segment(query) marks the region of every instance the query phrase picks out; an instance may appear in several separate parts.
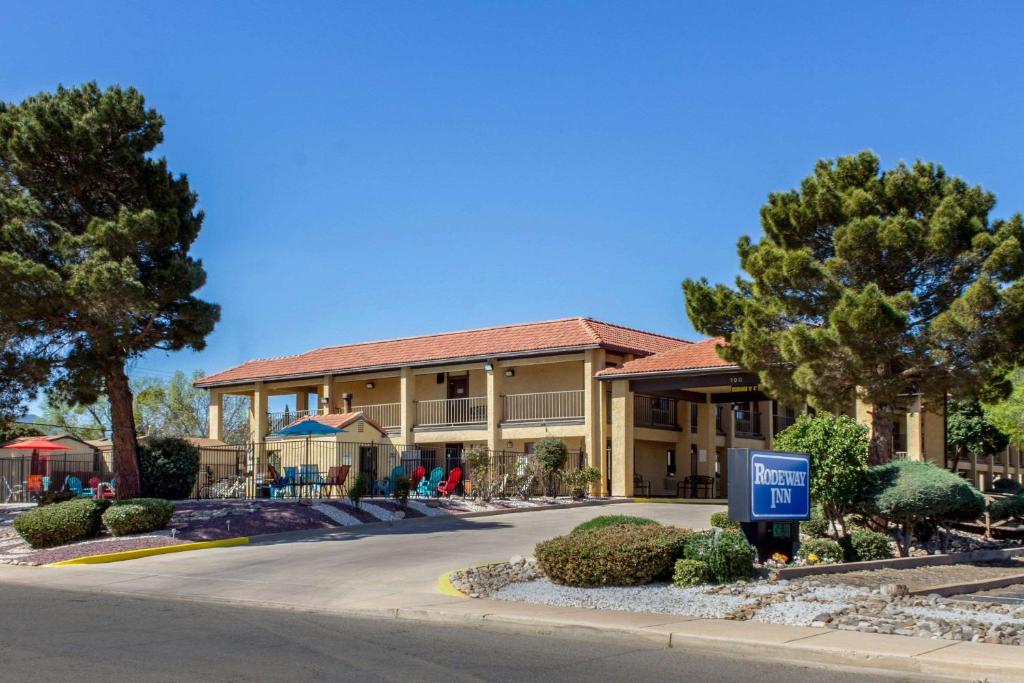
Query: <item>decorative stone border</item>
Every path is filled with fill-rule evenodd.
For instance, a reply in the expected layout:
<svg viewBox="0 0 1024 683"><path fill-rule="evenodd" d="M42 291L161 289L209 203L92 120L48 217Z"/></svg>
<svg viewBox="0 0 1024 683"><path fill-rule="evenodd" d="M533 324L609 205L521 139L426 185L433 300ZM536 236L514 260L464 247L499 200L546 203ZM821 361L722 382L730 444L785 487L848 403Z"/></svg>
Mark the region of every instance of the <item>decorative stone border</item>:
<svg viewBox="0 0 1024 683"><path fill-rule="evenodd" d="M962 563L991 562L1005 560L1024 555L1024 547L1016 548L981 550L967 552L881 560L781 568L765 572L769 577L778 580L789 580L816 575L887 569L906 569L925 566L936 566Z"/></svg>

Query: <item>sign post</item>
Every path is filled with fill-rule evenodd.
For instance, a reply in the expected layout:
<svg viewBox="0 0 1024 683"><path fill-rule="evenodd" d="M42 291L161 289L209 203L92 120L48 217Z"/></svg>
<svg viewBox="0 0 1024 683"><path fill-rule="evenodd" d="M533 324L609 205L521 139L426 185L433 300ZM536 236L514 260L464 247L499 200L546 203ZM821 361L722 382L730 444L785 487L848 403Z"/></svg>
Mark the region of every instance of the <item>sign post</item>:
<svg viewBox="0 0 1024 683"><path fill-rule="evenodd" d="M764 562L777 552L792 559L799 545L799 522L810 518L810 455L743 448L729 448L728 453L728 504L730 520L739 522L746 537L757 550L760 561Z"/></svg>

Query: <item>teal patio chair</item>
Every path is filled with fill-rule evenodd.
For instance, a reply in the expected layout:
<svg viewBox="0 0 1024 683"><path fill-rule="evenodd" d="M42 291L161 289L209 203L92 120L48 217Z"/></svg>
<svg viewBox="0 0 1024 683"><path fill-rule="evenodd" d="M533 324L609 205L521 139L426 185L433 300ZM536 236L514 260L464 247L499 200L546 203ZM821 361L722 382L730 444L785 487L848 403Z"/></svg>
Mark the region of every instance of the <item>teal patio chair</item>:
<svg viewBox="0 0 1024 683"><path fill-rule="evenodd" d="M67 476L65 482L65 490L71 491L73 493L77 496L86 497L94 497L95 493L93 488L84 487L80 479L75 476Z"/></svg>
<svg viewBox="0 0 1024 683"><path fill-rule="evenodd" d="M427 497L432 497L437 495L437 490L440 483L444 478L444 469L441 467L435 467L431 471L429 476L422 479L417 487L416 492L418 496Z"/></svg>

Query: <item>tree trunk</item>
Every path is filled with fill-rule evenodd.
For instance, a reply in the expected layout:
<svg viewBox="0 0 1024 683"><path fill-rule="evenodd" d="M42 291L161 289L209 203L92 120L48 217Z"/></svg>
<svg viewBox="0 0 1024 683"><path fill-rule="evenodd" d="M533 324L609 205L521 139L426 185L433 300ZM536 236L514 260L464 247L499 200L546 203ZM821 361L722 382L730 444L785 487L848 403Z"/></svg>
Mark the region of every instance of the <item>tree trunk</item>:
<svg viewBox="0 0 1024 683"><path fill-rule="evenodd" d="M894 431L891 408L887 406L873 406L871 411L872 421L872 435L870 445L870 457L872 465L884 464L892 460L894 451Z"/></svg>
<svg viewBox="0 0 1024 683"><path fill-rule="evenodd" d="M116 476L115 496L119 500L140 497L140 486L137 453L137 436L134 417L132 392L123 365L119 364L107 369L106 387L111 409L112 441L114 465Z"/></svg>

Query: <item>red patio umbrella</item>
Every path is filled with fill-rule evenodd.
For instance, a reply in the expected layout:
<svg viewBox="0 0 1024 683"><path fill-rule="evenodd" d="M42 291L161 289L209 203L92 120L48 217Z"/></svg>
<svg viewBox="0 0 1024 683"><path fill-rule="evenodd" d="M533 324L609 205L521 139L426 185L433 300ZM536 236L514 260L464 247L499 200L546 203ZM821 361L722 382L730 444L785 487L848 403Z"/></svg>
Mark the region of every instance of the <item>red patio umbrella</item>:
<svg viewBox="0 0 1024 683"><path fill-rule="evenodd" d="M30 474L35 475L48 475L48 466L44 468L44 464L40 457L40 451L64 451L71 450L67 446L51 441L43 437L33 437L18 442L7 445L6 448L22 450L32 450L32 458L30 468ZM45 464L48 465L48 458L45 458Z"/></svg>

